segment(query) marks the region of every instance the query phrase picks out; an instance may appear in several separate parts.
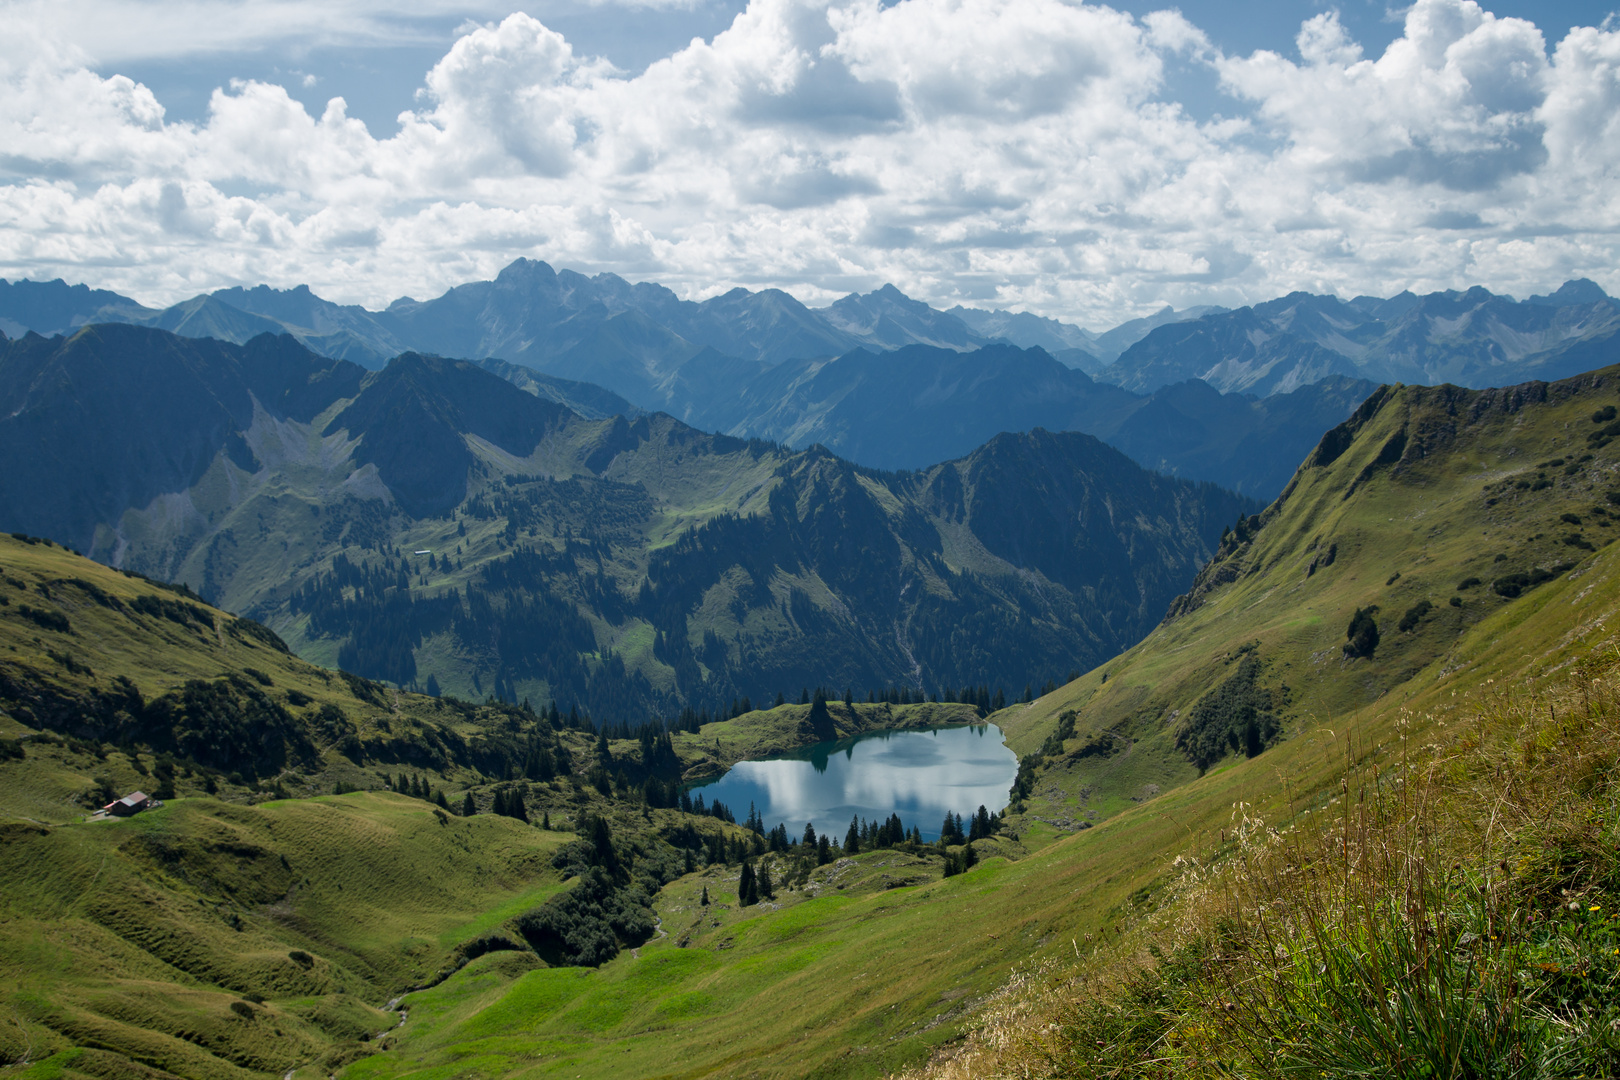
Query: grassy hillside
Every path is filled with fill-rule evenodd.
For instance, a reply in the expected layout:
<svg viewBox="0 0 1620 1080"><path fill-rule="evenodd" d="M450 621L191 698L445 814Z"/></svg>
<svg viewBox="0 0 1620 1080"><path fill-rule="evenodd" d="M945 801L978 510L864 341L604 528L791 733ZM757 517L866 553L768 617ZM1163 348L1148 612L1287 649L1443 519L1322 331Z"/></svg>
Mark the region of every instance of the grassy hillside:
<svg viewBox="0 0 1620 1080"><path fill-rule="evenodd" d="M1458 783L1448 805L1491 837L1497 807L1519 828L1537 805L1571 807L1570 832L1525 833L1504 880L1531 884L1548 926L1554 905L1620 902L1610 877L1592 873L1592 852L1613 851L1612 752L1586 738L1607 712L1585 712L1613 643L1604 627L1620 599L1620 547L1606 544L1614 372L1562 383L1485 393L1395 388L1328 437L1277 504L1238 528L1171 618L1137 649L1038 701L996 715L1022 754L1044 751L1010 835L983 845L978 867L944 879L937 849L885 849L818 865L801 851L755 855L777 884L775 900L740 908L736 859L679 863L683 830L705 828L719 844L747 840L740 830L557 781L529 788L552 815L603 813L637 865L667 870L646 935L596 968L546 967L537 950L505 949L477 957L437 984L404 996L408 1020L345 1067L345 1076L874 1076L934 1059L944 1075L1083 1073L1098 1052L1150 1075L1175 1038L1178 1068L1231 1060L1242 1044L1196 1034L1209 1009L1276 1019L1268 997L1236 999L1196 963L1111 983L1102 973L1135 971L1150 942L1172 959L1183 945L1220 949L1221 922L1272 898L1244 868L1301 866L1274 837L1344 808L1355 784L1400 794L1426 776ZM781 706L681 736L680 769L802 737L800 706ZM483 912L458 925L424 884L419 936L441 943L400 979L453 964L454 944L486 933L521 934L524 899L491 895ZM384 969L364 926L333 918L303 952ZM1503 779L1534 766L1546 800L1507 798ZM1567 970L1544 934L1526 961ZM422 813L423 802L370 794L309 803L375 800ZM533 899L562 880L540 874L512 891ZM628 773L640 749L614 744L611 768ZM427 810L425 831L486 827L485 819L439 823ZM140 825L60 826L49 837ZM877 706L857 710L844 723L879 723ZM526 841L542 831L490 820ZM1581 751L1566 760L1547 755L1560 741ZM1073 734L1053 738L1069 708ZM230 814L278 812L275 801ZM24 935L14 947L49 956ZM1093 1023L1121 1016L1129 1032ZM595 748L575 754L585 774Z"/></svg>
<svg viewBox="0 0 1620 1080"><path fill-rule="evenodd" d="M1620 507L1608 497L1620 489L1620 459L1604 411L1620 401L1614 368L1562 382L1488 391L1402 386L1377 393L1345 424L1326 436L1276 503L1232 532L1166 621L1134 649L1028 706L996 716L1020 756L1038 752L1068 710L1078 714L1072 736L1045 754L1027 800L1028 816L1076 828L1312 727L1336 722L1389 695L1408 697L1437 671L1468 673L1474 664L1471 631L1503 611L1520 609L1620 534ZM1359 610L1376 626L1376 646L1364 654L1350 640L1349 627ZM1253 721L1259 737L1250 744L1241 728Z"/></svg>
<svg viewBox="0 0 1620 1080"><path fill-rule="evenodd" d="M206 606L185 590L114 571L46 542L0 536L0 882L0 1010L12 1018L0 1033L4 1059L37 1063L28 1076L315 1076L394 1044L377 1036L402 1022L384 1003L475 958L468 977L550 970L525 942L519 921L574 884L581 867L575 836L488 813L461 817L464 799L486 812L496 797L522 792L532 817L562 828L605 817L629 860L675 882L657 900L671 928L706 884L734 912L738 859L760 841L732 824L645 805L642 783L656 776L638 739L606 742L507 705L474 706L399 692L301 662L258 625ZM807 705L783 705L677 735L675 774L712 775L737 760L815 742ZM833 873L832 893L847 895L940 878L944 855L931 849L877 852L839 868L784 855L773 860L784 897L807 898ZM970 705L831 705L834 734L979 720ZM127 820L85 820L94 805L137 788L161 794L165 805ZM446 796L449 809L385 789L406 778ZM723 933L686 915L677 936L684 943L721 941ZM551 776L534 775L538 751L567 766ZM596 975L566 968L569 980Z"/></svg>

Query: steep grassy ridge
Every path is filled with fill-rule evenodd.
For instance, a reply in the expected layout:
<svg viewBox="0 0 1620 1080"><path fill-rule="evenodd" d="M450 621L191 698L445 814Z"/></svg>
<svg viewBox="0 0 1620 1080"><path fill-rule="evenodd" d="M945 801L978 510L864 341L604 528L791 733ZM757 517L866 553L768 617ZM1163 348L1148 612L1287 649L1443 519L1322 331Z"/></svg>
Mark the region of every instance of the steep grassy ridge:
<svg viewBox="0 0 1620 1080"><path fill-rule="evenodd" d="M1081 957L1050 957L1035 973L1007 983L968 1040L908 1077L939 1080L988 1075L1159 1077L1331 1075L1610 1077L1620 1059L1616 1020L1620 1015L1620 862L1620 755L1615 722L1620 692L1612 618L1620 605L1620 548L1610 544L1559 577L1490 611L1403 685L1305 729L1254 760L1238 759L1049 850L1145 840L1146 818L1163 822L1152 857L1163 870L1107 932L1088 938Z"/></svg>
<svg viewBox="0 0 1620 1080"><path fill-rule="evenodd" d="M1620 509L1608 497L1620 487L1619 453L1593 415L1620 401L1614 368L1573 379L1490 391L1400 386L1377 393L1344 425L1327 434L1277 502L1224 538L1220 551L1158 629L1131 651L1026 708L1012 709L996 718L1021 756L1040 750L1066 710L1078 713L1073 736L1051 751L1033 783L1028 813L1070 827L1191 779L1231 755L1255 752L1316 722L1331 724L1387 694L1411 694L1417 673L1435 667L1465 671L1472 662L1463 635L1525 595L1532 597L1620 532ZM1347 631L1359 610L1376 626L1377 646L1360 655ZM1252 722L1259 738L1250 745L1243 729Z"/></svg>

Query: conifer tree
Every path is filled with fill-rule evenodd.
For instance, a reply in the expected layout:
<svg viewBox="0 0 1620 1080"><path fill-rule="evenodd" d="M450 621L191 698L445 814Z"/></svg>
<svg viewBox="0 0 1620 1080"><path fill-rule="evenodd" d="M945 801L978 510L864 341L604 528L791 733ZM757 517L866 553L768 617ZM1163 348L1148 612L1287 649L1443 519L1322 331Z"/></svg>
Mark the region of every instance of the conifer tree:
<svg viewBox="0 0 1620 1080"><path fill-rule="evenodd" d="M813 849L817 842L817 835L813 827L813 822L807 822L801 843Z"/></svg>
<svg viewBox="0 0 1620 1080"><path fill-rule="evenodd" d="M739 904L744 907L752 906L758 903L758 887L752 866L746 860L742 865L739 883Z"/></svg>
<svg viewBox="0 0 1620 1080"><path fill-rule="evenodd" d="M810 709L809 720L810 727L817 738L823 741L829 741L836 738L836 732L828 706L825 692L818 686Z"/></svg>
<svg viewBox="0 0 1620 1080"><path fill-rule="evenodd" d="M478 811L475 799L470 789L465 795L462 806L461 813L463 817L471 817L476 815Z"/></svg>
<svg viewBox="0 0 1620 1080"><path fill-rule="evenodd" d="M541 828L547 831L550 831L552 827L549 817L549 811L543 811L543 818Z"/></svg>
<svg viewBox="0 0 1620 1080"><path fill-rule="evenodd" d="M757 885L758 895L764 899L775 899L774 886L770 873L768 865L762 861L757 874Z"/></svg>
<svg viewBox="0 0 1620 1080"><path fill-rule="evenodd" d="M620 866L619 860L607 821L604 817L597 816L591 826L593 853L596 864L614 874L618 873Z"/></svg>
<svg viewBox="0 0 1620 1080"><path fill-rule="evenodd" d="M971 832L970 839L979 839L986 838L992 835L994 831L994 823L990 814L985 806L981 803L974 818Z"/></svg>
<svg viewBox="0 0 1620 1080"><path fill-rule="evenodd" d="M702 888L702 894L700 900L700 906L706 907L710 905L710 900L706 884Z"/></svg>
<svg viewBox="0 0 1620 1080"><path fill-rule="evenodd" d="M508 816L508 807L506 795L503 790L497 789L494 794L492 802L492 813L499 816Z"/></svg>
<svg viewBox="0 0 1620 1080"><path fill-rule="evenodd" d="M860 838L860 825L858 816L852 816L852 820L844 842L843 848L846 855L854 855L859 853L861 849Z"/></svg>

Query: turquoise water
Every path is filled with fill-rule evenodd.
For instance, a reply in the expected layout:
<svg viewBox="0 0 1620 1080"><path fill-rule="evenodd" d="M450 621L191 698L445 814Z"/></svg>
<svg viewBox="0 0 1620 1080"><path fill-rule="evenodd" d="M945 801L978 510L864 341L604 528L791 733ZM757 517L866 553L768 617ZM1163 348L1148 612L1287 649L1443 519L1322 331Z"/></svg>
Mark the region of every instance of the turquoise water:
<svg viewBox="0 0 1620 1080"><path fill-rule="evenodd" d="M807 822L841 839L853 815L881 821L898 812L907 829L916 824L926 840L937 839L946 812L969 817L981 804L994 812L1004 808L1017 770L1017 757L1003 743L1000 728L987 724L922 731L880 732L852 739L817 744L781 758L737 763L721 779L691 790L693 798L701 794L709 804L718 798L742 823L752 802L768 830L781 822L793 837L801 836Z"/></svg>

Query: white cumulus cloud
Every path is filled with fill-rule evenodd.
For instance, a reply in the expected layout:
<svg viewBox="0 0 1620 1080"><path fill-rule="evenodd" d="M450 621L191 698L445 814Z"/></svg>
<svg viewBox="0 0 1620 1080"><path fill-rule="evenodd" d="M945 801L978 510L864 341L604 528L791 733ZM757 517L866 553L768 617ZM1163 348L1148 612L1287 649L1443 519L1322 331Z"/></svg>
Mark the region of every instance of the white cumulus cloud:
<svg viewBox="0 0 1620 1080"><path fill-rule="evenodd" d="M1480 284L1524 294L1582 274L1620 291L1616 168L1620 166L1620 33L1581 27L1550 45L1530 22L1497 17L1470 0L1421 0L1407 11L1403 35L1371 57L1329 13L1300 27L1297 55L1224 56L1201 29L1171 10L1141 18L1076 0L754 0L724 33L687 45L632 76L580 51L542 20L520 12L465 26L392 131L370 131L335 97L315 115L280 86L247 80L219 88L200 122L171 122L150 90L122 76L99 77L67 36L0 61L0 276L80 279L160 303L231 283L307 284L334 299L380 304L491 274L518 255L664 282L694 297L737 286L786 288L813 302L888 281L929 300L1019 307L1099 325L1161 303L1248 302L1300 288L1349 294ZM1177 102L1168 70L1202 64L1227 96L1214 120ZM345 17L363 21L377 12L356 3Z"/></svg>

